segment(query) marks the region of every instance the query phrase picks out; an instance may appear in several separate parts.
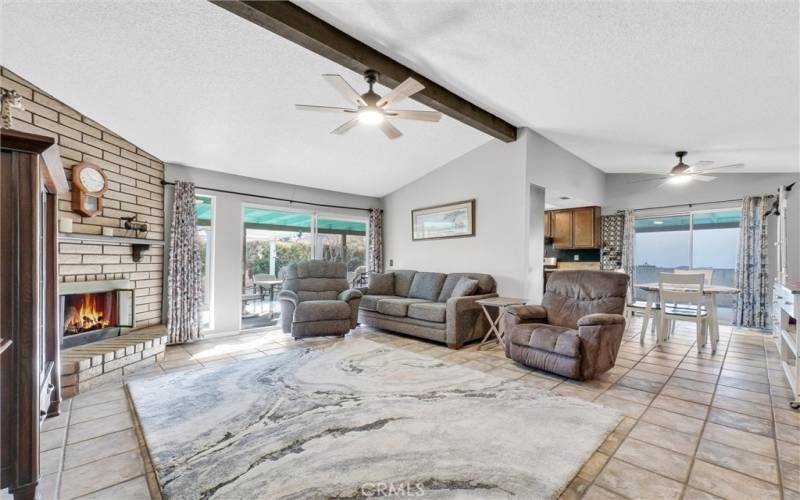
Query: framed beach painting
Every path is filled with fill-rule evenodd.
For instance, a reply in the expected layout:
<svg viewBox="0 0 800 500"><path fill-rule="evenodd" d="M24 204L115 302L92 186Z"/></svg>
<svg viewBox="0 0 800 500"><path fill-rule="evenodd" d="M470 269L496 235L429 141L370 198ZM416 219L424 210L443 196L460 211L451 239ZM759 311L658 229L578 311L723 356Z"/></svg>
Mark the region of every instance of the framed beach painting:
<svg viewBox="0 0 800 500"><path fill-rule="evenodd" d="M475 236L475 199L442 205L416 209L412 210L412 241L421 240L464 237Z"/></svg>

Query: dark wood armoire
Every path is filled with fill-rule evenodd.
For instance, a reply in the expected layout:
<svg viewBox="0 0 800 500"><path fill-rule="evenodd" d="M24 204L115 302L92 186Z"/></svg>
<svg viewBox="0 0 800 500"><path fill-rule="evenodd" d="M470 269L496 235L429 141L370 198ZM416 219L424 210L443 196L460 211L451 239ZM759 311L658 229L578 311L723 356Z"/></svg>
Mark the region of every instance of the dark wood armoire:
<svg viewBox="0 0 800 500"><path fill-rule="evenodd" d="M9 488L15 499L34 499L40 474L39 461L39 444L40 424L45 418L59 414L60 396L60 357L58 318L57 222L58 193L69 190L58 148L53 138L10 130L1 129L2 168L0 174L0 345L7 346L0 356L0 488Z"/></svg>

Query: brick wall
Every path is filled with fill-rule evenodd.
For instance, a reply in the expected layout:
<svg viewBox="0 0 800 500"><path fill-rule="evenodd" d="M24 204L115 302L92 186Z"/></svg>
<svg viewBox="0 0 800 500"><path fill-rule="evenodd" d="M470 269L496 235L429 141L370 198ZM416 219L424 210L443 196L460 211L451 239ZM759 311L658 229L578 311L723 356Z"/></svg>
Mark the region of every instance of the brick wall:
<svg viewBox="0 0 800 500"><path fill-rule="evenodd" d="M12 109L14 120L13 129L53 137L58 141L68 180L71 176L72 166L83 161L100 166L108 178L109 188L105 194L103 211L94 217L85 217L71 211L71 193L64 193L59 200L59 217L73 219L73 234L101 235L104 227L115 227L115 236L136 236L122 229L120 217L134 215L149 225L147 239L164 240L164 187L160 183L164 176L164 164L156 158L38 88L4 67L0 67L0 87L15 91L22 96L24 110ZM137 328L161 323L163 247L154 245L144 252L138 264L132 261L130 245L99 243L95 241L62 241L59 245L59 273L61 282L87 281L128 278L135 284Z"/></svg>

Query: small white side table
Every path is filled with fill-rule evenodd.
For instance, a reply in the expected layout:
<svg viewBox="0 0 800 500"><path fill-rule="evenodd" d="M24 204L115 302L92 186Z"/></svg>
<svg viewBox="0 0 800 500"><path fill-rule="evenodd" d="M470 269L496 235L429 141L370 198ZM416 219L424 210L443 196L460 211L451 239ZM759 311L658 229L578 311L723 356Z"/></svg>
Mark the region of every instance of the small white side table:
<svg viewBox="0 0 800 500"><path fill-rule="evenodd" d="M489 329L479 345L477 349L481 349L488 340L492 334L496 337L499 345L504 347L504 325L502 320L505 310L508 306L519 305L524 305L527 301L524 299L505 297L496 297L492 298L482 299L476 301L481 307L485 315L489 322ZM489 308L497 308L497 315L496 319L492 319Z"/></svg>

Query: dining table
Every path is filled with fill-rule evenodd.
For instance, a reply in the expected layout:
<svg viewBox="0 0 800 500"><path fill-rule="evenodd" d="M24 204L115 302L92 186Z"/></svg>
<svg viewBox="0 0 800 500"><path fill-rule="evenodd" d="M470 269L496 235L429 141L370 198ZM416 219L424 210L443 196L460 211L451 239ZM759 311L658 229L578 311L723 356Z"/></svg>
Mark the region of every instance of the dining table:
<svg viewBox="0 0 800 500"><path fill-rule="evenodd" d="M738 288L720 285L703 285L704 304L707 312L707 317L711 338L714 342L719 339L719 328L717 302L717 295L737 295L740 291ZM643 338L647 330L649 322L652 318L653 304L658 301L659 289L659 283L653 282L651 283L645 283L635 284L634 287L647 292L647 296L645 308L643 315L641 339ZM666 339L666 332L662 332L660 322L656 323L657 343L660 344ZM691 290L692 286L686 286L670 284L668 288L678 290L682 289ZM714 352L716 347L714 344L713 348Z"/></svg>

